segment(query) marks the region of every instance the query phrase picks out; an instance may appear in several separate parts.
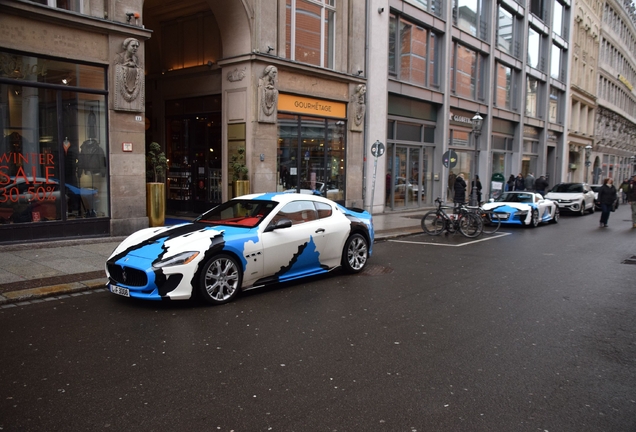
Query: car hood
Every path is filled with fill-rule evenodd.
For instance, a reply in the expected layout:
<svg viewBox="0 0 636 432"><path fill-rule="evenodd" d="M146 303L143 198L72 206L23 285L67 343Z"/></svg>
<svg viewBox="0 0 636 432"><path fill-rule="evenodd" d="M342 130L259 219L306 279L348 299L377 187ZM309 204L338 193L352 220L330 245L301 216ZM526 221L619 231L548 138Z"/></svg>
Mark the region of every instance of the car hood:
<svg viewBox="0 0 636 432"><path fill-rule="evenodd" d="M533 206L531 204L527 203L500 202L499 202L488 203L483 205L482 207L484 210L488 210L502 212L522 211L526 211L530 210Z"/></svg>
<svg viewBox="0 0 636 432"><path fill-rule="evenodd" d="M555 200L567 200L580 199L583 197L583 193L579 192L575 193L566 193L550 192L544 196L548 199Z"/></svg>
<svg viewBox="0 0 636 432"><path fill-rule="evenodd" d="M248 241L258 242L257 228L247 228L232 226L211 226L207 224L192 222L168 227L146 228L132 234L119 245L112 254L111 258L123 255L131 255L145 258L160 257L165 258L186 251L204 251L209 249L212 244L223 243L229 248L233 242L238 245L239 249ZM237 251L240 257L243 251Z"/></svg>

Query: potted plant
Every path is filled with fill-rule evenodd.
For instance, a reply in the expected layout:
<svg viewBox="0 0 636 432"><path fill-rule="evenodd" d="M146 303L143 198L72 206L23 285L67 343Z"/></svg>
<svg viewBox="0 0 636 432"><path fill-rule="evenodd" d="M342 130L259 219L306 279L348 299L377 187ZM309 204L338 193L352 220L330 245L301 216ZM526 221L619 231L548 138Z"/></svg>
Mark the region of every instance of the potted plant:
<svg viewBox="0 0 636 432"><path fill-rule="evenodd" d="M149 147L149 151L146 157L147 164L151 167L148 171L148 177L151 177L153 181L147 183L147 194L146 201L147 213L150 227L163 226L165 223L165 218L166 200L164 176L168 166L168 161L164 152L161 151L161 147L157 142L152 142Z"/></svg>
<svg viewBox="0 0 636 432"><path fill-rule="evenodd" d="M232 171L233 181L233 195L234 197L242 195L249 194L250 190L250 183L248 179L248 169L245 163L245 148L242 147L237 149L236 153L230 158L230 170Z"/></svg>

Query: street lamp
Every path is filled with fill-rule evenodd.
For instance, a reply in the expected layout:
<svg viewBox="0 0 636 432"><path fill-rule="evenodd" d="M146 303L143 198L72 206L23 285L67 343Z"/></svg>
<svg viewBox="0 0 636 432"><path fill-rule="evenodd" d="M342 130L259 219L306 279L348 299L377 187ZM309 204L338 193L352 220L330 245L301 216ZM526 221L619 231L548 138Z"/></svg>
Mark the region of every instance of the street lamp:
<svg viewBox="0 0 636 432"><path fill-rule="evenodd" d="M589 166L591 165L590 158L590 154L593 147L591 145L587 145L585 148L585 183L588 183Z"/></svg>
<svg viewBox="0 0 636 432"><path fill-rule="evenodd" d="M473 178L471 183L471 192L470 205L479 205L477 197L477 172L478 138L481 133L481 131L483 124L483 119L479 113L476 113L472 120L472 130L474 137L474 147L473 170Z"/></svg>

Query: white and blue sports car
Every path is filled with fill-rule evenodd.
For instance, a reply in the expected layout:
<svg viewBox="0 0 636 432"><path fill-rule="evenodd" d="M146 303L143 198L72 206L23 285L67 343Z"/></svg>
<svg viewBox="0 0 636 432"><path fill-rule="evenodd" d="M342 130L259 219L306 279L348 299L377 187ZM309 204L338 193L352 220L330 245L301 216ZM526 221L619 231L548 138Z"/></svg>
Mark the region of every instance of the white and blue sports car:
<svg viewBox="0 0 636 432"><path fill-rule="evenodd" d="M109 291L123 296L154 300L173 299L188 299L198 292L208 303L221 304L231 301L240 291L328 272L339 267L350 273L360 272L365 266L372 252L374 233L371 214L363 210L346 208L328 199L319 196L291 193L266 193L237 197L206 212L192 222L169 227L147 228L132 234L116 248L106 263Z"/></svg>
<svg viewBox="0 0 636 432"><path fill-rule="evenodd" d="M556 202L545 198L539 193L528 191L512 191L505 192L497 199L483 205L483 209L497 213L502 224L521 225L535 227L542 223L546 222L557 223L560 215L559 208Z"/></svg>

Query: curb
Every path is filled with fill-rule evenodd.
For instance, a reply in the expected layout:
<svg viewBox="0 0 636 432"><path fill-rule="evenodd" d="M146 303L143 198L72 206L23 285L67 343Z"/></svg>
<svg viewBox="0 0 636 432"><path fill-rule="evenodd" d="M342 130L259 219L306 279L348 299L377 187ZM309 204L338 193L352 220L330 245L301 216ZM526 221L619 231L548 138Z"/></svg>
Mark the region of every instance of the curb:
<svg viewBox="0 0 636 432"><path fill-rule="evenodd" d="M20 302L60 295L65 294L69 294L101 288L104 288L106 283L105 279L94 279L85 281L54 285L15 291L7 292L0 295L0 306L7 304Z"/></svg>

